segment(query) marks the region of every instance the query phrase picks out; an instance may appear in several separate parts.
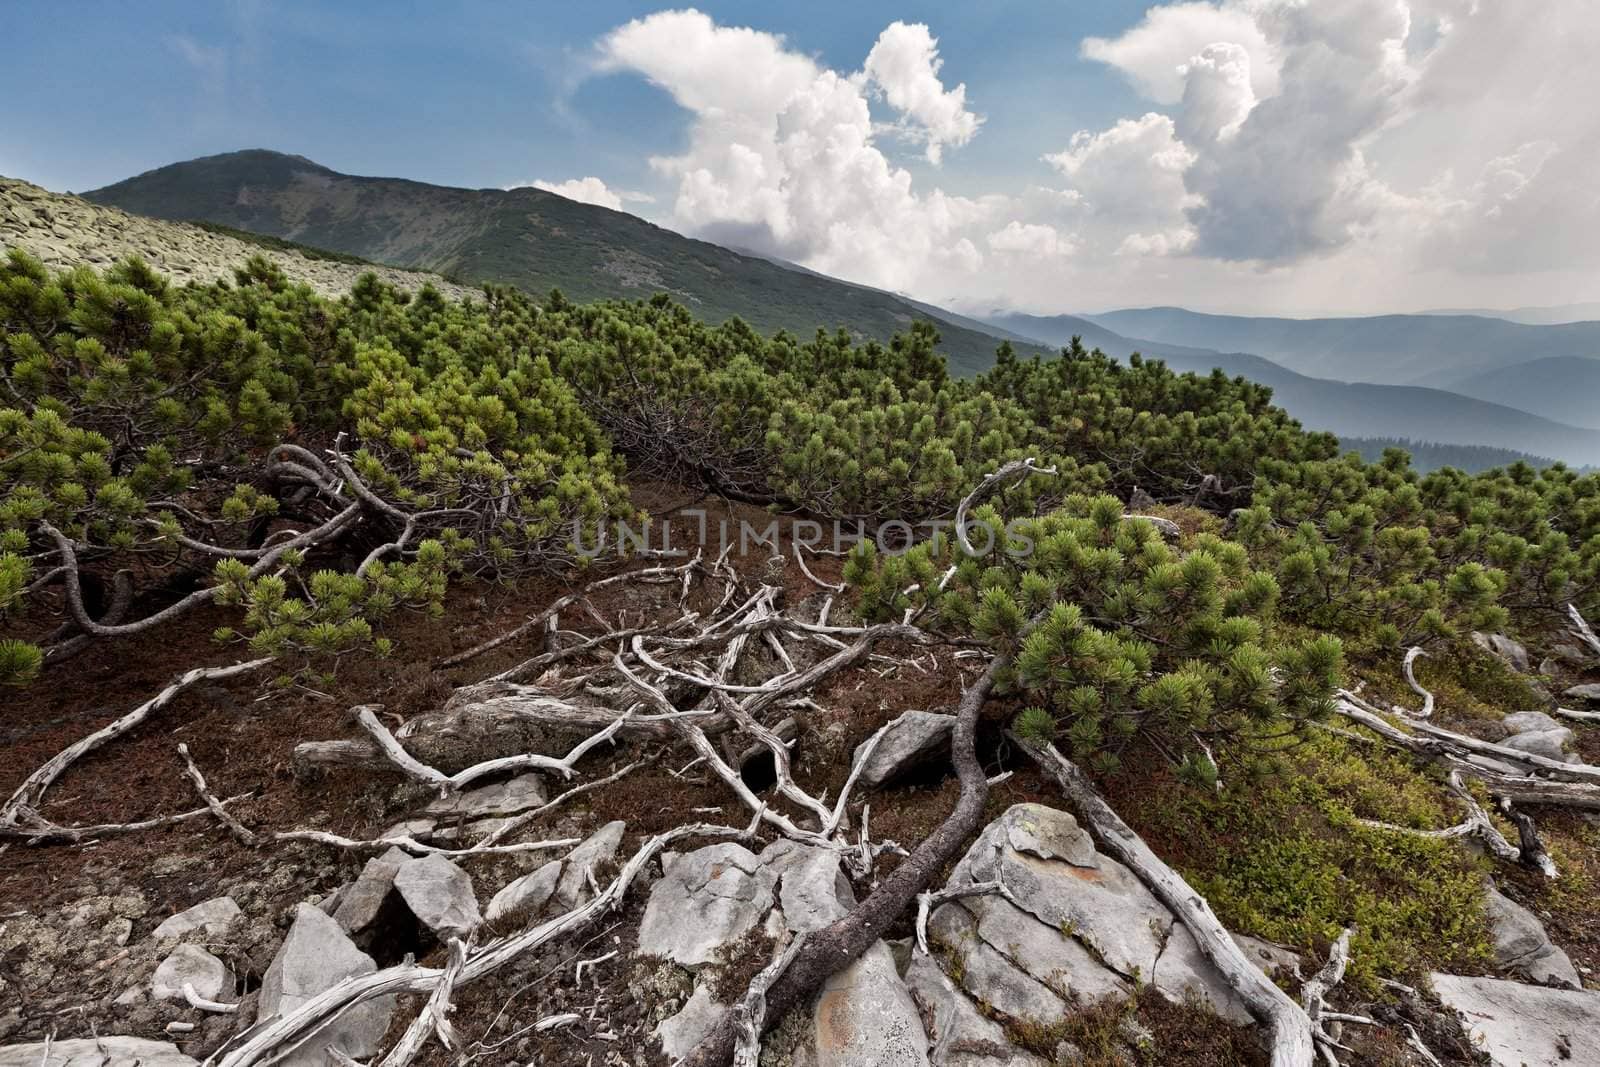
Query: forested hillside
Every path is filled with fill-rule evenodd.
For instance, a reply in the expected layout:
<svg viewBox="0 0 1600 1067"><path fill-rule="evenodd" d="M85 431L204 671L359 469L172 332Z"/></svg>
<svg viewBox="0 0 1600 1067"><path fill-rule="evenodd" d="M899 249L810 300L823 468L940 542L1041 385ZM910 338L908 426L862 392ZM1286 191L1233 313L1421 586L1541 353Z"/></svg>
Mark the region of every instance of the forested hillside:
<svg viewBox="0 0 1600 1067"><path fill-rule="evenodd" d="M536 188L466 190L395 179L343 175L299 156L254 149L176 163L82 195L90 200L162 219L207 221L399 266L421 268L469 281L512 285L534 294L558 288L573 299L641 298L663 290L713 324L737 316L766 334L782 329L807 337L815 329L848 329L858 340L886 341L918 320L938 319L946 355L959 373L975 373L990 364L995 341L980 331L948 322L890 294L779 266L769 261L682 236L625 213L578 202Z"/></svg>
<svg viewBox="0 0 1600 1067"><path fill-rule="evenodd" d="M372 1061L449 1063L439 1035L526 1060L727 1063L762 1037L775 1056L824 1056L841 1041L949 1065L948 1012L1009 1062L1040 1066L1075 1049L1138 1064L1312 1064L1316 1048L1352 1050L1348 1064L1404 1063L1410 1037L1452 1063L1475 1063L1471 1043L1439 1001L1453 986L1532 971L1572 987L1600 956L1585 924L1600 866L1578 810L1600 810L1593 713L1557 707L1554 686L1589 700L1600 648L1600 477L1557 466L1418 472L1398 450L1372 463L1291 419L1263 385L1071 345L1048 359L1002 346L985 374L952 375L936 328L920 321L885 344L827 331L767 336L738 320L711 324L671 297L583 303L491 285L460 301L363 277L336 299L290 279L263 249L226 280L180 284L136 260L56 272L15 248L0 267L0 658L16 767L0 817L0 870L46 907L0 929L0 953L31 993L10 1024L26 1040L131 1032L173 1035L217 1067L257 1064L308 1040ZM1501 951L1511 901L1486 876L1547 913L1531 955ZM283 975L318 974L315 997L292 994ZM1337 1031L1333 1015L1375 1017L1362 1031ZM105 703L133 709L96 730ZM581 960L580 977L540 983Z"/></svg>

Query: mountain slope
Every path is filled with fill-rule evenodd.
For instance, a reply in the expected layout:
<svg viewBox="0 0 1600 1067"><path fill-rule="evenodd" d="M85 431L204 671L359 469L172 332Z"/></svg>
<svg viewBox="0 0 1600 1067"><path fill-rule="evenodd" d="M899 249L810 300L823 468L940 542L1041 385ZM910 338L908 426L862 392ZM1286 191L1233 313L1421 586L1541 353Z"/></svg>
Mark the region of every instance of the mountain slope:
<svg viewBox="0 0 1600 1067"><path fill-rule="evenodd" d="M161 218L205 220L401 266L425 268L474 282L492 281L539 293L558 287L571 299L642 298L664 290L706 320L720 322L736 315L767 334L782 328L807 338L819 327L844 327L859 337L885 340L920 319L937 323L952 372L972 374L992 365L996 338L932 314L888 293L782 267L763 259L681 236L628 214L577 202L536 188L461 190L404 180L344 175L301 157L255 149L170 165L83 195L90 200Z"/></svg>
<svg viewBox="0 0 1600 1067"><path fill-rule="evenodd" d="M1451 390L1469 396L1504 404L1574 425L1600 429L1600 360L1575 357L1549 357L1477 374L1451 384Z"/></svg>
<svg viewBox="0 0 1600 1067"><path fill-rule="evenodd" d="M1467 315L1492 318L1531 325L1547 325L1600 320L1600 301L1574 304L1546 306L1532 306L1508 309L1461 308L1453 309L1431 309L1417 313L1425 315Z"/></svg>
<svg viewBox="0 0 1600 1067"><path fill-rule="evenodd" d="M1470 375L1535 359L1557 356L1600 357L1600 321L1555 325L1530 325L1474 316L1398 315L1354 318L1290 319L1209 315L1171 307L1119 310L1083 317L1123 335L1221 350L1251 352L1305 374L1347 381L1444 386Z"/></svg>
<svg viewBox="0 0 1600 1067"><path fill-rule="evenodd" d="M1600 431L1567 425L1507 406L1439 389L1414 386L1348 383L1306 376L1255 355L1209 351L1124 337L1086 319L1070 316L1040 317L1011 314L987 317L984 321L1057 346L1068 343L1073 335L1119 359L1135 351L1165 361L1172 369L1205 374L1216 368L1231 376L1240 376L1273 388L1275 401L1309 428L1330 431L1342 436L1369 438L1399 438L1504 449L1586 465L1600 462Z"/></svg>

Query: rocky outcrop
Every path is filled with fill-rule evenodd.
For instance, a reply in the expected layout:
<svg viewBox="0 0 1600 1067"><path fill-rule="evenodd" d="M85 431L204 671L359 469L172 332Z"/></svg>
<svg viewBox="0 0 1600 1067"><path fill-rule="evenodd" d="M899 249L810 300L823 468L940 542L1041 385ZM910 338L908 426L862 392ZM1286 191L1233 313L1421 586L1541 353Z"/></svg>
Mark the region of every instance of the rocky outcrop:
<svg viewBox="0 0 1600 1067"><path fill-rule="evenodd" d="M1573 700L1593 705L1600 705L1600 683L1590 683L1573 686L1564 691L1564 695Z"/></svg>
<svg viewBox="0 0 1600 1067"><path fill-rule="evenodd" d="M951 875L952 886L1002 880L1016 903L992 895L971 896L942 906L929 925L953 980L969 994L1014 1020L1050 1024L1065 1020L1076 1002L1126 995L1135 982L1147 982L1174 1003L1197 999L1231 1022L1246 1024L1252 1019L1227 983L1203 957L1192 937L1127 868L1099 851L1069 813L1038 805L1015 805L984 830Z"/></svg>
<svg viewBox="0 0 1600 1067"><path fill-rule="evenodd" d="M773 906L773 892L779 876L747 849L735 842L713 844L676 858L652 891L639 932L638 948L643 954L660 956L692 970L717 961L723 949L756 928Z"/></svg>
<svg viewBox="0 0 1600 1067"><path fill-rule="evenodd" d="M1527 673L1531 667L1530 657L1525 647L1510 637L1502 633L1486 634L1475 631L1471 636L1474 643L1480 648L1499 658L1515 670L1522 673Z"/></svg>
<svg viewBox="0 0 1600 1067"><path fill-rule="evenodd" d="M626 827L625 822L619 820L605 824L573 850L564 860L562 872L553 895L556 905L564 911L588 900L591 894L589 883L592 871L598 877L599 868L613 860L621 844Z"/></svg>
<svg viewBox="0 0 1600 1067"><path fill-rule="evenodd" d="M490 902L485 912L485 918L491 922L496 922L514 913L521 913L530 916L535 915L554 894L561 874L562 860L551 860L531 873L517 878L497 892Z"/></svg>
<svg viewBox="0 0 1600 1067"><path fill-rule="evenodd" d="M1434 974L1430 980L1443 1005L1459 1013L1472 1044L1489 1055L1496 1067L1575 1067L1579 1064L1600 1064L1600 994L1544 987L1497 979Z"/></svg>
<svg viewBox="0 0 1600 1067"><path fill-rule="evenodd" d="M136 256L177 283L233 280L233 272L255 254L274 261L290 279L303 282L325 296L346 294L361 275L372 273L385 283L413 292L430 283L450 300L478 295L475 291L428 273L310 258L296 251L273 249L191 225L147 218L12 179L0 178L0 249L21 248L56 270L86 265L104 270L120 259Z"/></svg>
<svg viewBox="0 0 1600 1067"><path fill-rule="evenodd" d="M355 934L366 929L376 920L394 886L395 876L399 869L412 858L400 848L390 848L384 854L367 861L357 880L342 889L332 916L346 933Z"/></svg>
<svg viewBox="0 0 1600 1067"><path fill-rule="evenodd" d="M197 1061L181 1052L171 1043L134 1037L108 1036L96 1038L79 1039L0 1047L0 1067L195 1067Z"/></svg>

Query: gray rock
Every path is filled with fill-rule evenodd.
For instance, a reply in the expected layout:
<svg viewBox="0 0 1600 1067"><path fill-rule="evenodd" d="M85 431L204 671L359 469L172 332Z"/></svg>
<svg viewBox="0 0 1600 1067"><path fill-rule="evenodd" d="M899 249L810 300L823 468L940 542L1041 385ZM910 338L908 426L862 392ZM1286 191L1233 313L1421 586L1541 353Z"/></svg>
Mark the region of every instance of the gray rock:
<svg viewBox="0 0 1600 1067"><path fill-rule="evenodd" d="M222 896L204 901L168 918L157 927L153 936L159 939L178 939L202 927L207 934L221 934L242 914L238 904L229 896Z"/></svg>
<svg viewBox="0 0 1600 1067"><path fill-rule="evenodd" d="M954 715L909 709L892 722L864 765L858 780L865 788L878 788L903 775L947 749L955 721ZM855 751L858 759L867 743L863 742Z"/></svg>
<svg viewBox="0 0 1600 1067"><path fill-rule="evenodd" d="M345 932L353 934L363 930L375 920L384 901L393 890L395 875L400 867L411 860L411 856L402 849L393 846L381 855L367 861L356 881L344 888L332 915Z"/></svg>
<svg viewBox="0 0 1600 1067"><path fill-rule="evenodd" d="M1572 741L1575 735L1572 730L1564 727L1558 727L1554 729L1534 730L1519 733L1507 738L1500 743L1504 746L1556 761L1572 762L1574 757L1565 751L1565 746Z"/></svg>
<svg viewBox="0 0 1600 1067"><path fill-rule="evenodd" d="M196 994L203 999L224 1002L233 1000L234 979L222 961L208 951L195 945L181 944L156 969L152 982L152 996L159 1000L185 1000L183 989L185 983L191 984Z"/></svg>
<svg viewBox="0 0 1600 1067"><path fill-rule="evenodd" d="M1600 1064L1600 993L1546 988L1497 979L1435 974L1430 977L1435 991L1445 1006L1460 1013L1472 1044L1488 1054L1497 1067L1575 1067L1580 1064Z"/></svg>
<svg viewBox="0 0 1600 1067"><path fill-rule="evenodd" d="M553 860L546 863L533 872L516 879L497 892L488 905L485 916L488 921L495 922L513 912L524 912L530 915L537 913L555 892L562 868L562 860Z"/></svg>
<svg viewBox="0 0 1600 1067"><path fill-rule="evenodd" d="M393 875L393 884L415 916L425 925L444 937L462 937L481 924L482 920L471 879L460 867L444 856L433 854L408 860Z"/></svg>
<svg viewBox="0 0 1600 1067"><path fill-rule="evenodd" d="M1564 642L1551 646L1552 656L1568 666L1583 667L1588 665L1596 658L1593 652L1572 643Z"/></svg>
<svg viewBox="0 0 1600 1067"><path fill-rule="evenodd" d="M685 967L696 968L718 960L720 951L754 929L772 908L778 874L738 843L722 842L680 856L652 888L638 935L638 952L667 958Z"/></svg>
<svg viewBox="0 0 1600 1067"><path fill-rule="evenodd" d="M905 974L906 984L921 1011L932 1047L928 1056L933 1067L1048 1067L1045 1061L1010 1044L1002 1027L979 1012L975 1004L949 978L931 956L914 953Z"/></svg>
<svg viewBox="0 0 1600 1067"><path fill-rule="evenodd" d="M1502 721L1506 734L1510 736L1526 732L1562 729L1564 725L1546 713L1535 711L1524 711L1506 715Z"/></svg>
<svg viewBox="0 0 1600 1067"><path fill-rule="evenodd" d="M423 810L427 816L477 819L492 816L506 816L518 814L543 805L548 799L543 780L540 775L529 773L446 797L436 799Z"/></svg>
<svg viewBox="0 0 1600 1067"><path fill-rule="evenodd" d="M1052 989L1023 971L1013 960L978 935L976 919L960 904L950 903L933 912L929 925L930 936L959 962L959 984L966 992L1001 1014L1016 1020L1029 1020L1045 1025L1054 1025L1068 1017L1070 1006Z"/></svg>
<svg viewBox="0 0 1600 1067"><path fill-rule="evenodd" d="M1600 704L1600 682L1576 685L1564 691L1564 695L1575 700L1586 702L1590 704Z"/></svg>
<svg viewBox="0 0 1600 1067"><path fill-rule="evenodd" d="M663 1050L670 1060L674 1062L687 1054L718 1024L730 1008L714 1000L704 984L696 986L694 993L679 1012L658 1024L654 1032L661 1042Z"/></svg>
<svg viewBox="0 0 1600 1067"><path fill-rule="evenodd" d="M1552 943L1542 923L1532 912L1491 887L1487 893L1486 911L1494 944L1495 963L1500 969L1525 976L1538 984L1553 984L1575 989L1583 988L1581 979L1566 953Z"/></svg>
<svg viewBox="0 0 1600 1067"><path fill-rule="evenodd" d="M197 1061L181 1052L171 1043L134 1037L109 1036L0 1047L0 1067L195 1067Z"/></svg>
<svg viewBox="0 0 1600 1067"><path fill-rule="evenodd" d="M1527 650L1519 643L1504 634L1484 634L1476 632L1472 634L1473 642L1486 651L1498 657L1516 670L1525 673L1530 670L1530 659Z"/></svg>
<svg viewBox="0 0 1600 1067"><path fill-rule="evenodd" d="M828 978L813 1007L811 1040L817 1067L926 1067L928 1042L917 1007L896 969L889 949L880 940L845 969Z"/></svg>
<svg viewBox="0 0 1600 1067"><path fill-rule="evenodd" d="M561 877L553 898L561 909L569 909L587 900L590 894L586 872L611 860L616 854L621 844L626 827L625 822L618 820L604 825L576 848L566 857Z"/></svg>
<svg viewBox="0 0 1600 1067"><path fill-rule="evenodd" d="M838 853L830 850L805 846L788 839L779 839L760 853L760 861L779 876L778 897L787 929L796 933L818 930L844 916L856 903L854 892L840 865Z"/></svg>
<svg viewBox="0 0 1600 1067"><path fill-rule="evenodd" d="M375 961L353 944L334 920L310 904L301 904L282 947L263 977L258 1004L258 1020L289 1013L346 978L376 971ZM394 1008L395 998L391 996L367 1001L343 1013L279 1063L292 1067L331 1067L334 1061L323 1051L331 1044L353 1058L363 1059L377 1051Z"/></svg>
<svg viewBox="0 0 1600 1067"><path fill-rule="evenodd" d="M1154 988L1174 1003L1200 1003L1223 1020L1238 1026L1248 1026L1255 1020L1243 1001L1205 958L1187 927L1180 923L1174 923L1165 948L1156 963L1151 982Z"/></svg>
<svg viewBox="0 0 1600 1067"><path fill-rule="evenodd" d="M967 908L976 916L978 936L1039 982L1064 999L1079 998L1087 1003L1108 997L1126 995L1131 988L1123 978L1102 964L1079 942L1059 929L1045 927L1031 915L999 897L987 898L969 897L960 905Z"/></svg>

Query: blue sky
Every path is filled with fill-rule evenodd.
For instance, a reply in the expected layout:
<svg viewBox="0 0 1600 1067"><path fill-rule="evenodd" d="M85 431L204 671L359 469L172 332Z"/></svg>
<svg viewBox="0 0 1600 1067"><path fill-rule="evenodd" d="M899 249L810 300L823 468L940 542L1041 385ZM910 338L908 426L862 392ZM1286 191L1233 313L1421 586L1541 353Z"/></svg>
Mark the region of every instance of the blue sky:
<svg viewBox="0 0 1600 1067"><path fill-rule="evenodd" d="M9 5L6 62L0 66L0 93L13 102L0 135L0 171L58 190L88 190L176 160L251 146L300 153L340 171L475 187L505 185L534 176L602 173L614 186L668 189L650 173L647 158L681 148L688 120L664 93L631 74L595 74L587 68L596 40L622 23L662 9L662 3L504 4L239 2L200 4L164 2L74 4L72 19L45 3ZM720 23L755 26L784 34L791 46L839 70L856 68L880 30L892 19L926 22L941 41L947 79L984 87L985 96L1056 100L1048 111L992 114L981 138L947 168L947 188L1036 164L1038 141L1064 142L1078 129L1100 126L1134 105L1135 92L1114 71L1076 56L1076 42L1084 36L1112 34L1138 21L1145 4L1098 0L1092 3L874 4L769 2L696 4Z"/></svg>
<svg viewBox="0 0 1600 1067"><path fill-rule="evenodd" d="M1575 302L1600 298L1600 206L1591 177L1600 166L1600 25L1589 0L1542 0L1536 9L1497 0L1175 0L989 0L983 3L703 3L694 11L640 3L312 3L236 0L220 3L16 3L4 7L0 173L78 192L174 161L253 146L299 153L340 171L475 187L538 183L691 233L975 312L1002 306L1043 313L1174 302L1209 310L1299 314Z"/></svg>

